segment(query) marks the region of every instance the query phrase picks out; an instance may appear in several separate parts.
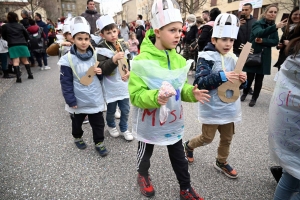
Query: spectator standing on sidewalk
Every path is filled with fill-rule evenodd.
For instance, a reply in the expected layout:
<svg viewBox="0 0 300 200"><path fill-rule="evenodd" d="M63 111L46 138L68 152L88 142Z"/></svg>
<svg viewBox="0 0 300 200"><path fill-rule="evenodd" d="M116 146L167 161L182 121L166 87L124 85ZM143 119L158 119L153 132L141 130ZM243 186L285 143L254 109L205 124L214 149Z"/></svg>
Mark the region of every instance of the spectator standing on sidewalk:
<svg viewBox="0 0 300 200"><path fill-rule="evenodd" d="M29 15L27 11L26 10L22 10L21 13L22 20L20 20L20 22L26 29L30 26L29 21Z"/></svg>
<svg viewBox="0 0 300 200"><path fill-rule="evenodd" d="M47 21L48 31L49 29L48 34L48 43L47 47L48 47L52 44L54 43L56 36L55 30L55 26L51 19L47 18L46 23Z"/></svg>
<svg viewBox="0 0 300 200"><path fill-rule="evenodd" d="M249 106L252 107L255 105L260 93L263 83L264 75L271 75L271 48L275 46L279 43L278 29L286 26L287 19L282 21L275 24L275 20L278 12L278 8L276 4L272 4L268 6L267 5L266 9L262 15L261 19L257 21L253 24L250 39L249 41L252 43L252 48L254 49L254 53L262 53L261 58L261 65L256 66L256 67L244 65L243 71L247 72L247 81L248 79L247 87L243 90L243 94L241 97L241 101L245 100L247 95L254 80L255 80L254 89L251 101L250 100Z"/></svg>
<svg viewBox="0 0 300 200"><path fill-rule="evenodd" d="M251 14L253 9L252 10L252 5L251 3L247 3L242 6L242 9L240 21L240 27L239 32L237 38L234 42L233 49L234 54L235 54L238 58L241 52L241 49L239 49L241 44L245 44L249 41L251 33L252 28L252 24L257 21L255 20ZM253 91L251 87L250 88L248 94L252 95L253 93Z"/></svg>
<svg viewBox="0 0 300 200"><path fill-rule="evenodd" d="M221 12L218 8L213 8L210 12L209 22L208 22L202 27L200 28L202 29L201 34L198 40L198 45L199 51L203 51L204 47L206 46L208 42L211 42L212 31L214 24L214 22L218 15L222 13Z"/></svg>
<svg viewBox="0 0 300 200"><path fill-rule="evenodd" d="M280 49L279 54L278 60L275 64L274 67L277 67L279 72L281 64L284 62L287 57L287 56L285 53L285 49L289 42L291 40L299 36L300 36L299 30L300 28L299 24L300 20L300 15L299 8L297 5L291 12L288 18L287 26L286 27L280 40L278 46L277 44L277 49Z"/></svg>
<svg viewBox="0 0 300 200"><path fill-rule="evenodd" d="M37 25L33 19L29 19L29 23L30 25L27 29L27 30L29 34L29 47L30 49L34 54L38 63L40 70L47 70L51 69L48 65L47 61L46 46L45 39L46 41L46 36L42 28ZM44 68L43 66L44 63ZM42 61L43 59L43 63Z"/></svg>
<svg viewBox="0 0 300 200"><path fill-rule="evenodd" d="M88 0L87 3L87 8L85 12L80 15L83 17L89 22L91 30L90 31L91 34L94 34L97 30L96 23L97 19L101 16L100 15L96 10L95 6L95 2L92 0Z"/></svg>
<svg viewBox="0 0 300 200"><path fill-rule="evenodd" d="M198 28L196 24L196 16L193 14L189 14L187 17L186 22L187 20L187 31L183 41L185 43L183 51L183 56L186 60L190 59L194 59L195 53L195 49L192 48L191 45L196 39L198 31ZM192 64L188 73L188 75L192 75L192 72L194 64Z"/></svg>
<svg viewBox="0 0 300 200"><path fill-rule="evenodd" d="M1 34L2 30L2 26L0 24L0 58L3 74L3 78L14 78L14 76L10 76L9 74L8 65L8 48L7 41L2 38Z"/></svg>
<svg viewBox="0 0 300 200"><path fill-rule="evenodd" d="M209 17L210 12L208 10L204 10L202 13L202 18L205 22L206 24L208 22L210 18Z"/></svg>
<svg viewBox="0 0 300 200"><path fill-rule="evenodd" d="M42 28L43 28L43 32L44 32L46 36L45 43L46 41L46 46L47 44L48 36L49 28L48 30L48 25L44 22L42 21L42 17L40 13L35 13L35 21L38 26Z"/></svg>
<svg viewBox="0 0 300 200"><path fill-rule="evenodd" d="M32 75L29 63L27 58L30 56L29 49L28 51L27 41L29 40L29 36L26 30L22 24L18 23L18 16L17 14L13 12L9 12L7 15L7 19L8 23L4 24L2 27L2 32L1 34L4 40L8 41L8 47L9 55L13 62L13 67L17 77L16 81L17 83L21 83L22 82L21 77L21 73L19 65L20 63L20 59L23 64L24 64L28 74L28 79L33 79L33 75Z"/></svg>

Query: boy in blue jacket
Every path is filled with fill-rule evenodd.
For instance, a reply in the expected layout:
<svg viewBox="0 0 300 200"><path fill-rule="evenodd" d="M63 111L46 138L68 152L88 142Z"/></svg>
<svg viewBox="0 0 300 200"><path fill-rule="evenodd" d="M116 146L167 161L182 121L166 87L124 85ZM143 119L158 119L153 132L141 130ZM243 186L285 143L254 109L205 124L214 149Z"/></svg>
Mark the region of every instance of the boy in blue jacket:
<svg viewBox="0 0 300 200"><path fill-rule="evenodd" d="M95 67L94 72L98 75L92 77L92 82L87 85L83 85L81 82L84 78L91 77L86 74L89 69L94 66L97 61L95 52L90 46L90 26L84 17L74 17L70 24L71 33L75 42L68 53L61 57L58 63L61 67L60 79L62 91L66 102L65 110L73 114L71 118L72 120L72 133L76 146L80 149L85 149L86 145L82 138L83 135L82 124L85 117L87 114L93 131L93 137L96 151L102 156L105 156L109 153L103 143L104 139L104 127L105 125L103 115L102 113L105 107L105 102L100 81L102 72L101 68Z"/></svg>
<svg viewBox="0 0 300 200"><path fill-rule="evenodd" d="M243 71L241 74L236 74L234 71L237 59L237 57L232 53L230 51L237 36L239 28L239 20L233 14L220 14L215 21L212 36L212 42L207 45L202 52L199 52L194 85L198 85L198 89L208 89L211 96L211 101L205 104L199 104L199 119L202 124L202 134L184 143L187 158L190 163L194 162L193 151L197 147L206 145L212 142L215 136L217 129L220 133L220 141L218 151L218 155L214 167L222 172L227 176L231 178L238 178L238 172L230 166L227 161L229 154L230 145L234 134L234 123L241 121L241 103L239 99L231 103L224 102L219 98L217 88L223 83L228 81L232 82L233 79L239 79L243 84L244 87L246 83L246 75ZM232 96L232 91L226 91L226 96Z"/></svg>

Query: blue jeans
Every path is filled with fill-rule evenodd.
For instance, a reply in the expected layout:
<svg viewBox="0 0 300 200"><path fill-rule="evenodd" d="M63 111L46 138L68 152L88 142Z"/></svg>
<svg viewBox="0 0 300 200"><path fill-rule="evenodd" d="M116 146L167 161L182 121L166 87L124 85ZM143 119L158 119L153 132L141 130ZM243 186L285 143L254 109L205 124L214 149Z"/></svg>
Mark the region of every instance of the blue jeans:
<svg viewBox="0 0 300 200"><path fill-rule="evenodd" d="M115 102L108 103L107 107L106 118L107 125L112 128L116 127L114 113L115 115L117 104L121 112L120 122L119 125L121 132L125 132L128 128L128 120L130 108L129 102L129 98L125 98L127 99L119 100Z"/></svg>
<svg viewBox="0 0 300 200"><path fill-rule="evenodd" d="M43 66L42 63L41 59L43 59L44 66L45 66L49 65L47 63L47 54L45 53L40 53L34 52L36 59L40 68L41 67Z"/></svg>
<svg viewBox="0 0 300 200"><path fill-rule="evenodd" d="M283 169L283 173L277 186L275 191L274 198L273 200L300 200L300 180L294 177L288 173L284 170Z"/></svg>

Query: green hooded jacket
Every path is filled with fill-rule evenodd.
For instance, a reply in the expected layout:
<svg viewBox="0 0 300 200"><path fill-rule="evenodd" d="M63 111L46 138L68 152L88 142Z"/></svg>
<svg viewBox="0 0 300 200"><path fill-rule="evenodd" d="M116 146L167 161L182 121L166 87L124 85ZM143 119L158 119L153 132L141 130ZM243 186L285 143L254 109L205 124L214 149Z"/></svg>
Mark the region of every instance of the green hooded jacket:
<svg viewBox="0 0 300 200"><path fill-rule="evenodd" d="M154 60L159 61L161 67L168 69L168 62L170 62L170 66L171 70L174 69L183 68L186 64L186 60L180 55L176 53L175 49L169 50L165 50L167 51L157 49L154 45L150 39L155 37L154 31L151 29L146 32L146 36L143 40L141 47L140 54L133 59L136 60ZM150 90L143 80L131 71L129 81L129 86L128 86L131 103L135 106L144 109L160 108L160 105L157 100L159 90ZM182 89L181 93L181 97L182 101L191 102L197 102L192 91L193 90L193 86L187 83L187 80ZM149 70L151 70L151 66L149 66Z"/></svg>

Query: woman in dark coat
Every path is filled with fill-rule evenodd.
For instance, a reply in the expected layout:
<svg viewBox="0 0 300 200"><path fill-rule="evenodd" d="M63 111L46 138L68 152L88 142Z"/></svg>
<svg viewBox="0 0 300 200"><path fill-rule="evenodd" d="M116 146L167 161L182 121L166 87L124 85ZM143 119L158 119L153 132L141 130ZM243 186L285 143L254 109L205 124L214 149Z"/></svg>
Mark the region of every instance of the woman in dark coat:
<svg viewBox="0 0 300 200"><path fill-rule="evenodd" d="M264 12L261 19L257 21L252 25L252 29L250 37L250 42L252 42L252 48L254 49L254 53L258 53L262 52L262 58L260 66L252 67L245 65L243 71L247 72L247 82L248 80L247 87L243 90L243 94L241 97L241 101L244 101L248 93L254 79L255 79L254 90L251 101L250 100L249 106L252 107L256 104L257 98L258 98L262 87L264 75L271 75L271 48L275 46L279 43L279 39L277 29L285 26L287 20L282 21L276 24L274 24L278 10L278 7L275 5L269 5Z"/></svg>
<svg viewBox="0 0 300 200"><path fill-rule="evenodd" d="M190 59L194 59L195 53L195 49L192 49L191 45L196 39L198 31L198 28L196 24L196 16L192 14L188 15L186 20L188 24L187 31L185 36L183 40L184 43L183 56L186 60ZM188 75L192 75L193 64L192 64L189 71Z"/></svg>
<svg viewBox="0 0 300 200"><path fill-rule="evenodd" d="M300 36L300 26L298 25L300 21L300 15L299 8L297 5L292 11L289 16L287 25L278 45L277 44L277 49L280 49L279 54L278 60L274 66L278 68L278 72L280 69L280 67L282 63L286 60L287 56L285 53L286 46L288 45L289 41L295 38Z"/></svg>
<svg viewBox="0 0 300 200"><path fill-rule="evenodd" d="M17 78L16 83L21 83L22 82L21 78L21 74L19 65L21 60L23 64L24 64L28 74L28 79L33 79L29 63L27 58L31 56L30 55L28 48L28 44L29 36L25 28L22 24L18 23L18 16L17 14L13 12L9 12L7 15L7 19L8 23L3 25L2 28L2 38L8 42L8 47L9 55L13 62L13 66L15 73L16 71Z"/></svg>

